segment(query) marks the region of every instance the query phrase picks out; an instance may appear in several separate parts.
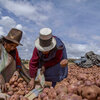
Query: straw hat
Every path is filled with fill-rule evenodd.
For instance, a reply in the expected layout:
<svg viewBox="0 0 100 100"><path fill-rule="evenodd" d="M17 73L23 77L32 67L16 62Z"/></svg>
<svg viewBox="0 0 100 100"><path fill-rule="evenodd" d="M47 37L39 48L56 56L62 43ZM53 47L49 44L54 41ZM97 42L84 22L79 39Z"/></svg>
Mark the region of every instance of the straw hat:
<svg viewBox="0 0 100 100"><path fill-rule="evenodd" d="M56 45L56 41L54 37L52 35L52 30L49 28L43 28L40 30L40 34L38 38L36 39L35 44L36 48L40 51L49 51L53 49Z"/></svg>
<svg viewBox="0 0 100 100"><path fill-rule="evenodd" d="M12 28L9 32L7 36L3 36L4 39L5 37L5 39L10 41L19 45L23 45L20 43L20 41L22 37L22 31L14 28Z"/></svg>

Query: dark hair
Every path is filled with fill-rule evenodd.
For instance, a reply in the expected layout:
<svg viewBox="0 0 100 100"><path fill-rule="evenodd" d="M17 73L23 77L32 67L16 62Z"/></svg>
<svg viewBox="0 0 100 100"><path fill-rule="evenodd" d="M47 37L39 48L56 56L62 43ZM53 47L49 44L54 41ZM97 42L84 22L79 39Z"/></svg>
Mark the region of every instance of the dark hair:
<svg viewBox="0 0 100 100"><path fill-rule="evenodd" d="M13 42L2 37L0 39L0 43L4 45L4 43L8 43L9 44L13 43Z"/></svg>
<svg viewBox="0 0 100 100"><path fill-rule="evenodd" d="M7 44L13 43L13 42L4 38L2 38L2 42L5 43L3 42L9 43Z"/></svg>

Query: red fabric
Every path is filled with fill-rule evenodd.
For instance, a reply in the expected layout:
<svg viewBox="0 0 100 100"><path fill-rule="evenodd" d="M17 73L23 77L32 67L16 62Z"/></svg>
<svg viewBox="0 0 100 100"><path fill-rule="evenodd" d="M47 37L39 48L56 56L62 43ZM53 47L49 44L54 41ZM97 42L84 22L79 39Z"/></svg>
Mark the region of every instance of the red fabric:
<svg viewBox="0 0 100 100"><path fill-rule="evenodd" d="M38 63L39 57L38 56L38 52L36 48L34 48L33 54L29 64L29 67L30 77L33 78L36 76L37 71L38 67Z"/></svg>
<svg viewBox="0 0 100 100"><path fill-rule="evenodd" d="M16 66L19 66L17 65L21 66L21 62L18 52L17 47L16 49Z"/></svg>
<svg viewBox="0 0 100 100"><path fill-rule="evenodd" d="M60 61L62 57L62 53L63 55L62 50L57 50L55 58L54 58L51 60L46 62L44 65L46 68L49 67L53 66L60 62Z"/></svg>
<svg viewBox="0 0 100 100"><path fill-rule="evenodd" d="M20 68L21 67L21 63L21 62L18 52L17 47L16 49L10 52L9 54L14 58L16 62L16 66L16 68ZM17 67L18 66L20 66L20 67Z"/></svg>
<svg viewBox="0 0 100 100"><path fill-rule="evenodd" d="M33 52L32 58L31 58L29 66L30 71L30 75L31 77L35 77L37 72L39 59L38 52L39 51L35 48ZM55 58L51 59L53 60L48 61L44 64L45 68L51 67L55 65L60 62L60 61L62 57L62 50L57 50Z"/></svg>

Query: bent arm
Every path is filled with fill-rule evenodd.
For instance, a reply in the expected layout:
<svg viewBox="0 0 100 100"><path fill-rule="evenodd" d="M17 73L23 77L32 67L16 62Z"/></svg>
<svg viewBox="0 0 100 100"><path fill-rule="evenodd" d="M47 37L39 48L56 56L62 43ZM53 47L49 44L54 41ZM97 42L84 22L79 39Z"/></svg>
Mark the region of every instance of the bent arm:
<svg viewBox="0 0 100 100"><path fill-rule="evenodd" d="M30 76L31 78L35 78L37 72L39 60L38 52L36 48L34 48L33 54L29 64L29 68Z"/></svg>

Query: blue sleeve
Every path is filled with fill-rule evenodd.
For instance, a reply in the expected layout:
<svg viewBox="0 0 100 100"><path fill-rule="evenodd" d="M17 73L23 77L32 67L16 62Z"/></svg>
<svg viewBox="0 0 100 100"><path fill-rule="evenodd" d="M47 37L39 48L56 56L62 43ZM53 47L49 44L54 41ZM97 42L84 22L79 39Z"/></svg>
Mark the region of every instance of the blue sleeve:
<svg viewBox="0 0 100 100"><path fill-rule="evenodd" d="M57 48L59 49L63 49L63 55L62 59L67 59L67 55L66 48L64 44L61 40L60 38L56 37L55 37L57 44Z"/></svg>
<svg viewBox="0 0 100 100"><path fill-rule="evenodd" d="M67 59L67 54L65 46L64 45L63 52L63 59Z"/></svg>
<svg viewBox="0 0 100 100"><path fill-rule="evenodd" d="M20 69L23 68L19 65L17 65L16 68Z"/></svg>

